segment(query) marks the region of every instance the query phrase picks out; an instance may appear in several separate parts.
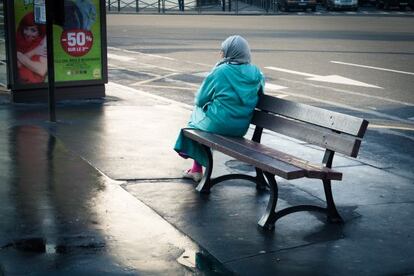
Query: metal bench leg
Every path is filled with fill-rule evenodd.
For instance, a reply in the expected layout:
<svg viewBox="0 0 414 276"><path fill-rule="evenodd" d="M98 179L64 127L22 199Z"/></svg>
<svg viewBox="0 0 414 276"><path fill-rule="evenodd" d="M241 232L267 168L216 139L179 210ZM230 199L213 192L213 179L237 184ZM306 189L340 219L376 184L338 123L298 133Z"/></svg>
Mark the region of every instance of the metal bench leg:
<svg viewBox="0 0 414 276"><path fill-rule="evenodd" d="M259 190L266 190L266 189L268 185L264 177L263 171L257 168L255 168L256 172L255 183L256 181L256 189Z"/></svg>
<svg viewBox="0 0 414 276"><path fill-rule="evenodd" d="M270 186L270 195L267 207L265 213L259 221L258 224L261 227L268 230L273 230L275 226L276 218L277 220L276 211L276 206L278 198L278 190L277 183L274 176L274 175L271 174L266 172L264 173L267 179Z"/></svg>
<svg viewBox="0 0 414 276"><path fill-rule="evenodd" d="M342 223L343 221L336 208L333 198L331 186L331 180L322 180L323 182L326 199L327 207L327 218L329 222L334 223Z"/></svg>
<svg viewBox="0 0 414 276"><path fill-rule="evenodd" d="M211 177L213 166L213 159L211 151L212 150L208 147L203 145L204 148L208 157L208 164L203 175L203 176L198 185L195 189L201 193L206 193L206 194L210 193L210 190L212 186Z"/></svg>

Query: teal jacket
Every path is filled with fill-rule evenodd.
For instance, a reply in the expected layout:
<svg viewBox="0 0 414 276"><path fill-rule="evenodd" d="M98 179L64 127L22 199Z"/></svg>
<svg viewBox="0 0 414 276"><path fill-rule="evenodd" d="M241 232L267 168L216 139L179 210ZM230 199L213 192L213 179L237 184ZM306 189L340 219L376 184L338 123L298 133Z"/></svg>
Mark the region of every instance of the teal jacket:
<svg viewBox="0 0 414 276"><path fill-rule="evenodd" d="M188 127L214 133L231 136L244 136L247 131L256 105L258 100L259 92L263 90L264 84L264 77L260 70L255 66L250 64L222 64L212 70L203 82L198 91L195 100L195 104ZM202 147L197 143L185 137L180 133L174 148L178 153L184 153L204 166L207 166L207 157Z"/></svg>

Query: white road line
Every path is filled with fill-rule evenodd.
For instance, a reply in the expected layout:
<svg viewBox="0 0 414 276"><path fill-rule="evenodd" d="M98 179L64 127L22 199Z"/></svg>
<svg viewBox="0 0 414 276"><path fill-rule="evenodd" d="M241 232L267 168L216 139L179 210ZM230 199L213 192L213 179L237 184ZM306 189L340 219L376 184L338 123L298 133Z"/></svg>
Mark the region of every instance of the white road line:
<svg viewBox="0 0 414 276"><path fill-rule="evenodd" d="M145 85L140 85L140 86L156 88L163 88L170 89L183 90L196 91L196 89L189 87L173 86L165 86L159 85L143 84Z"/></svg>
<svg viewBox="0 0 414 276"><path fill-rule="evenodd" d="M327 104L333 106L356 111L369 114L374 115L381 118L389 119L404 123L408 123L411 124L412 122L406 119L401 118L396 116L390 115L375 111L367 109L359 108L344 104L342 104L335 102L321 99L311 96L303 95L298 93L294 93L289 91L283 91L284 94L286 94L300 98L308 99L309 100Z"/></svg>
<svg viewBox="0 0 414 276"><path fill-rule="evenodd" d="M377 67L364 65L357 64L351 63L342 62L338 61L329 61L332 63L347 65L359 67L373 69L379 70L392 72L399 73L403 74L414 75L414 73L413 72L409 72L397 70L390 69Z"/></svg>
<svg viewBox="0 0 414 276"><path fill-rule="evenodd" d="M154 99L162 100L162 101L177 105L185 108L186 109L190 109L193 107L192 106L187 104L170 99L161 96L155 95L149 92L147 92L133 88L127 86L112 82L108 82L108 84L106 84L110 90L111 88L120 89L130 92L135 93L137 93L150 97Z"/></svg>
<svg viewBox="0 0 414 276"><path fill-rule="evenodd" d="M122 56L108 53L108 55L107 53L108 58L117 60L122 61L126 61L124 62L135 60L135 58L126 56Z"/></svg>
<svg viewBox="0 0 414 276"><path fill-rule="evenodd" d="M132 70L125 67L120 66L109 63L108 62L108 67L110 67L109 69L115 68L113 69L118 69L134 72L136 72L136 70ZM151 72L147 72L144 74L155 77L159 77L161 75L150 73Z"/></svg>
<svg viewBox="0 0 414 276"><path fill-rule="evenodd" d="M195 73L191 74L194 76L201 77L205 78L203 77L207 77L207 75L211 72L197 72L199 73Z"/></svg>
<svg viewBox="0 0 414 276"><path fill-rule="evenodd" d="M264 68L272 70L284 72L292 74L300 75L308 77L318 77L318 75L306 73L292 70L281 68L270 66L269 66L264 67Z"/></svg>
<svg viewBox="0 0 414 276"><path fill-rule="evenodd" d="M169 74L162 76L155 77L151 79L146 79L148 80L140 81L132 84L130 85L136 86L144 84L158 80L164 79L172 76L177 75L177 73L172 73L170 74Z"/></svg>
<svg viewBox="0 0 414 276"><path fill-rule="evenodd" d="M378 130L378 132L387 134L392 135L403 137L410 140L414 141L414 137L400 132L385 128L384 129L380 128L376 129L377 132Z"/></svg>
<svg viewBox="0 0 414 276"><path fill-rule="evenodd" d="M369 128L382 129L388 129L405 130L414 131L414 127L397 126L387 125L381 125L373 124L369 124L368 126Z"/></svg>
<svg viewBox="0 0 414 276"><path fill-rule="evenodd" d="M108 49L117 51L121 51L123 52L137 54L149 56L159 58L175 61L176 61L176 59L159 55L150 54L144 53L137 51L133 51L119 48L113 47L108 47Z"/></svg>
<svg viewBox="0 0 414 276"><path fill-rule="evenodd" d="M279 90L289 88L287 87L278 85L269 83L265 83L265 93L268 90L273 91L277 91Z"/></svg>
<svg viewBox="0 0 414 276"><path fill-rule="evenodd" d="M159 66L151 64L144 63L140 63L138 64L144 65L150 67L157 68L168 71L175 72L179 73L181 71L177 70L171 68Z"/></svg>
<svg viewBox="0 0 414 276"><path fill-rule="evenodd" d="M313 84L306 82L293 80L284 78L280 78L280 80L282 80L290 82L297 83L314 87L326 89L346 94L355 95L367 98L371 98L389 102L403 105L408 106L414 106L414 103L410 103L396 100L379 96L370 95L363 93L347 90L339 89L326 86L322 85Z"/></svg>
<svg viewBox="0 0 414 276"><path fill-rule="evenodd" d="M199 63L195 62L192 62L184 61L189 64L198 65L211 68L214 66L210 64Z"/></svg>
<svg viewBox="0 0 414 276"><path fill-rule="evenodd" d="M136 60L135 58L126 56L122 56L108 53L108 57L114 59L125 62ZM159 66L156 65L139 62L135 64L138 64L153 68L157 68L168 71L175 72L179 72L181 71L177 70L171 68Z"/></svg>
<svg viewBox="0 0 414 276"><path fill-rule="evenodd" d="M292 74L300 75L308 77L307 79L312 81L325 82L349 85L367 87L371 88L384 89L381 87L377 86L347 78L337 75L329 75L325 76L307 73L292 70L276 67L270 66L266 66L265 69L273 70L275 71L279 71Z"/></svg>

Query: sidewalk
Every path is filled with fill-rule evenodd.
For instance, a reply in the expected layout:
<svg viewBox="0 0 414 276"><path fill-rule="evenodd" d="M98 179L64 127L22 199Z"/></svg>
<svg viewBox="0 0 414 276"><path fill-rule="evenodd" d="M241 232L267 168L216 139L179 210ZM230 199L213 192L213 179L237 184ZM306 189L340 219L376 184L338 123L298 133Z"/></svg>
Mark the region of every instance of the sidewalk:
<svg viewBox="0 0 414 276"><path fill-rule="evenodd" d="M340 211L346 222L341 226L326 224L322 216L305 212L290 215L277 222L275 232L266 233L258 229L256 224L266 206L269 193L257 193L253 184L243 181L230 181L214 187L210 196L200 196L194 189L193 183L180 179L181 172L191 161L179 159L171 148L180 128L185 125L191 110L189 106L110 83L107 87L107 97L104 101L70 102L61 104L57 109L58 124L47 123L48 113L45 105L22 105L0 104L0 260L0 275L43 275L47 274L118 275L228 275L232 272L241 275L350 275L381 275L414 273L414 239L413 234L414 188L412 179L397 175L372 165L371 160L353 160L337 155L334 161L335 167L344 173L344 181L333 184L333 193ZM300 180L288 182L278 178L281 207L300 202L319 203L323 197L323 187L318 181ZM317 161L321 160L323 152L300 142L264 133L264 141L293 153L302 154ZM214 152L217 159L215 174L231 171L253 172L253 168Z"/></svg>

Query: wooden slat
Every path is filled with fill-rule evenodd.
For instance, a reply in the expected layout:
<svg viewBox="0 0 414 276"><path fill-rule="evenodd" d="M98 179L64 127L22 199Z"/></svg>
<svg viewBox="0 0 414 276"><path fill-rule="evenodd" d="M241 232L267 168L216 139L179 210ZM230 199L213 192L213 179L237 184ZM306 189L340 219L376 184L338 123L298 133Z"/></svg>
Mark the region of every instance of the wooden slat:
<svg viewBox="0 0 414 276"><path fill-rule="evenodd" d="M305 122L328 128L362 138L364 135L368 125L368 121L360 118L349 115L327 110L309 105L298 103L266 95L262 95L257 106L258 109L282 115L291 118Z"/></svg>
<svg viewBox="0 0 414 276"><path fill-rule="evenodd" d="M341 133L337 133L333 131L317 126L304 123L299 121L291 120L260 111L256 110L252 120L252 124L274 131L278 133L304 141L317 145L321 147L342 153L354 157L356 157L358 153L361 141L353 136Z"/></svg>
<svg viewBox="0 0 414 276"><path fill-rule="evenodd" d="M315 165L303 160L252 141L243 138L239 138L217 135L197 130L184 130L185 135L195 140L212 148L239 159L254 166L288 179L293 179L303 177L323 179L340 180L342 179L342 173L324 167L320 165ZM272 170L260 164L262 162L274 167ZM236 153L239 153L244 156L242 158ZM297 168L301 169L300 174Z"/></svg>
<svg viewBox="0 0 414 276"><path fill-rule="evenodd" d="M238 139L230 138L223 136L224 139L231 139L232 142L237 144L241 147L247 147L254 151L259 152L295 166L302 168L306 171L306 177L311 178L338 180L342 180L342 173L329 168L327 168L320 164L315 164L308 161L283 152L272 148L262 144L246 139Z"/></svg>
<svg viewBox="0 0 414 276"><path fill-rule="evenodd" d="M221 136L210 133L192 129L184 129L184 135L215 150L222 152L225 154L263 170L282 177L286 179L295 179L305 177L305 170L294 166L273 158L245 148L241 148L232 143L227 140L220 138Z"/></svg>

